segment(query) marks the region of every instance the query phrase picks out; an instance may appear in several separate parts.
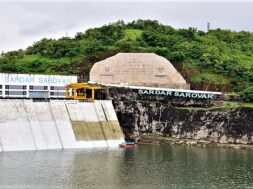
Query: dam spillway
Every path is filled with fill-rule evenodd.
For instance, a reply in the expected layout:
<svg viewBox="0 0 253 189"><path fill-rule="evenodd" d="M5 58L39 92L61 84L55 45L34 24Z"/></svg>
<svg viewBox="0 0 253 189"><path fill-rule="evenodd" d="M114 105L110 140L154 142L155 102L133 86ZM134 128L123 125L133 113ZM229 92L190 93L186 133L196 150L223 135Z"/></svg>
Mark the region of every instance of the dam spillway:
<svg viewBox="0 0 253 189"><path fill-rule="evenodd" d="M0 151L13 151L36 150L59 149L84 148L103 147L117 147L120 143L124 142L124 137L111 101L107 100L91 102L81 102L73 100L52 100L48 102L35 102L31 100L23 99L0 99Z"/></svg>

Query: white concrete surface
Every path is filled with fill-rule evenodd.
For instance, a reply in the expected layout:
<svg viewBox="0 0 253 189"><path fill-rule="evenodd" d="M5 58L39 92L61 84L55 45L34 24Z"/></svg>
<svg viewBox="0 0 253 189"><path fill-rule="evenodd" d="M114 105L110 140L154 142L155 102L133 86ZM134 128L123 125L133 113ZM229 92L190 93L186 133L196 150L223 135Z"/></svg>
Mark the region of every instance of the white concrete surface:
<svg viewBox="0 0 253 189"><path fill-rule="evenodd" d="M111 101L109 100L104 100L102 101L101 102L101 103L105 111L105 116L106 116L108 120L115 121L119 120L117 118L117 116Z"/></svg>
<svg viewBox="0 0 253 189"><path fill-rule="evenodd" d="M221 92L208 91L192 90L179 89L169 88L154 87L140 86L135 86L122 83L123 84L111 84L99 82L90 81L87 83L92 84L96 84L104 86L108 86L120 88L136 89L151 90L159 90L166 91L181 92L198 93L209 94L220 95L223 93Z"/></svg>
<svg viewBox="0 0 253 189"><path fill-rule="evenodd" d="M3 101L5 100L0 100L0 135L2 146L3 151L9 151L30 150L35 150L35 144L32 135L29 123L29 120L23 106L23 101L21 100L11 100Z"/></svg>
<svg viewBox="0 0 253 189"><path fill-rule="evenodd" d="M33 136L35 140L35 145L37 150L44 150L48 149L44 134L43 133L40 122L38 113L37 112L37 108L38 110L37 104L30 100L24 100L24 105L25 103L27 113L29 118L32 131Z"/></svg>
<svg viewBox="0 0 253 189"><path fill-rule="evenodd" d="M110 101L103 102L97 101L95 103L72 101L61 101L53 100L50 102L35 102L28 100L0 99L0 152L5 151L43 150L52 149L88 148L99 147L118 147L118 144L122 142L122 140L114 140L112 132L112 128L110 124L110 120L117 121L117 117ZM83 141L77 141L75 135L72 125L72 122L79 122L84 125L87 132L87 140ZM101 138L101 140L96 140L94 136ZM104 112L102 104L107 108ZM90 129L94 126L94 130Z"/></svg>
<svg viewBox="0 0 253 189"><path fill-rule="evenodd" d="M78 146L76 143L75 135L74 134L70 120L64 101L52 101L49 105L51 106L52 114L54 118L56 126L57 131L60 137L59 136L62 145L64 149L73 148L78 148Z"/></svg>
<svg viewBox="0 0 253 189"><path fill-rule="evenodd" d="M95 107L96 112L98 120L101 121L106 121L107 120L103 110L102 105L100 100L95 100L93 104Z"/></svg>
<svg viewBox="0 0 253 189"><path fill-rule="evenodd" d="M104 123L106 128L104 129L107 129L107 133L106 131L104 132L108 134L105 137L107 138L107 142L106 140L108 146L111 147L115 147L113 146L118 145L114 138L111 126L108 122L104 111L102 106L101 101L96 100L93 104L95 107L96 112L99 122Z"/></svg>
<svg viewBox="0 0 253 189"><path fill-rule="evenodd" d="M104 110L105 114L106 117L109 124L116 123L118 128L121 132L121 135L119 139L117 136L116 143L117 145L121 143L125 142L123 133L120 127L120 125L118 121L116 113L113 106L112 101L108 100L104 100L100 102L102 103L101 104Z"/></svg>
<svg viewBox="0 0 253 189"><path fill-rule="evenodd" d="M63 147L63 145L61 143L60 137L57 131L55 120L52 115L52 111L49 104L51 104L48 102L36 102L37 109L36 110L37 116L39 119L41 129L45 139L47 145L47 149L62 149Z"/></svg>
<svg viewBox="0 0 253 189"><path fill-rule="evenodd" d="M33 136L32 130L30 122L26 108L25 103L24 105L24 100L16 100L15 105L16 105L15 109L17 112L16 116L17 115L19 115L15 118L17 118L19 127L19 133L17 133L17 134L23 142L23 146L25 150L35 150L36 148L35 138Z"/></svg>

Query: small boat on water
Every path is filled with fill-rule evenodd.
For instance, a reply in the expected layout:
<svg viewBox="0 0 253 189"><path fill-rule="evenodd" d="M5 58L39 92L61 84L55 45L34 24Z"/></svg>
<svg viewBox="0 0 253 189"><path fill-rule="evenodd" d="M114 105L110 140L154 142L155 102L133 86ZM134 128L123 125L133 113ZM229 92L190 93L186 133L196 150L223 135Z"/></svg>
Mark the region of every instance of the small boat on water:
<svg viewBox="0 0 253 189"><path fill-rule="evenodd" d="M126 148L131 148L135 147L136 143L135 145L135 142L124 142L120 144L119 143L119 147Z"/></svg>

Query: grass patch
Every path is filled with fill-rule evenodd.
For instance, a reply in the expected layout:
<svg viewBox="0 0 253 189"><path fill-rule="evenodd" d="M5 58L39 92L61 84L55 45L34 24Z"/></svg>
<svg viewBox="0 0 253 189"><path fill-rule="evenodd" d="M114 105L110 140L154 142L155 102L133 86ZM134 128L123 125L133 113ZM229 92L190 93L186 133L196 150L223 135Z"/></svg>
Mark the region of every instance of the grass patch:
<svg viewBox="0 0 253 189"><path fill-rule="evenodd" d="M253 108L253 103L247 103L239 102L227 101L229 102L225 101L227 102L223 102L223 104L215 106L209 107L177 107L177 109L195 110L211 110L222 109L226 110L229 109L233 109L243 107Z"/></svg>
<svg viewBox="0 0 253 189"><path fill-rule="evenodd" d="M44 56L36 55L29 55L22 58L16 60L16 65L18 72L23 73L46 73L47 69L51 66L56 64L57 63L53 60Z"/></svg>
<svg viewBox="0 0 253 189"><path fill-rule="evenodd" d="M253 108L253 103L242 103L242 106L245 107Z"/></svg>
<svg viewBox="0 0 253 189"><path fill-rule="evenodd" d="M134 29L128 29L124 31L124 38L123 36L122 40L129 40L136 41L137 39L137 38L141 37L141 36L143 32L142 30Z"/></svg>
<svg viewBox="0 0 253 189"><path fill-rule="evenodd" d="M51 58L39 55L27 55L27 56L17 59L16 62L17 71L20 73L26 73L41 74L39 73L48 74L69 74L69 72L64 69L65 70L59 70L58 67L62 67L69 68L73 62L81 62L85 56L81 55L72 58L70 57L55 58Z"/></svg>
<svg viewBox="0 0 253 189"><path fill-rule="evenodd" d="M233 95L239 95L239 92L223 92L223 95L228 95L226 96Z"/></svg>
<svg viewBox="0 0 253 189"><path fill-rule="evenodd" d="M192 82L197 83L203 82L215 84L229 84L230 82L230 80L226 77L222 75L220 75L213 73L204 72L192 77L191 80Z"/></svg>
<svg viewBox="0 0 253 189"><path fill-rule="evenodd" d="M253 57L252 56L248 56L242 55L240 57L239 55L240 59L239 63L242 67L243 66L248 69L253 68Z"/></svg>

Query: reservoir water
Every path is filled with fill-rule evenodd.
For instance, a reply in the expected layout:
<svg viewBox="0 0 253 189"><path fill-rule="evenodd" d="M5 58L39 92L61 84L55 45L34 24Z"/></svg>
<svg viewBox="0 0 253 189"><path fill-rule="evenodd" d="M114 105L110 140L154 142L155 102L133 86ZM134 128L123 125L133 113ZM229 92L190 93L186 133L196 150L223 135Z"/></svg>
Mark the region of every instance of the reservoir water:
<svg viewBox="0 0 253 189"><path fill-rule="evenodd" d="M180 146L163 146L139 145L134 149L120 149L122 148L108 149L72 150L57 150L37 151L15 152L8 152L0 153L0 188L62 188L113 188L117 189L132 188L197 188L253 188L253 151L247 150L232 149L188 147Z"/></svg>

